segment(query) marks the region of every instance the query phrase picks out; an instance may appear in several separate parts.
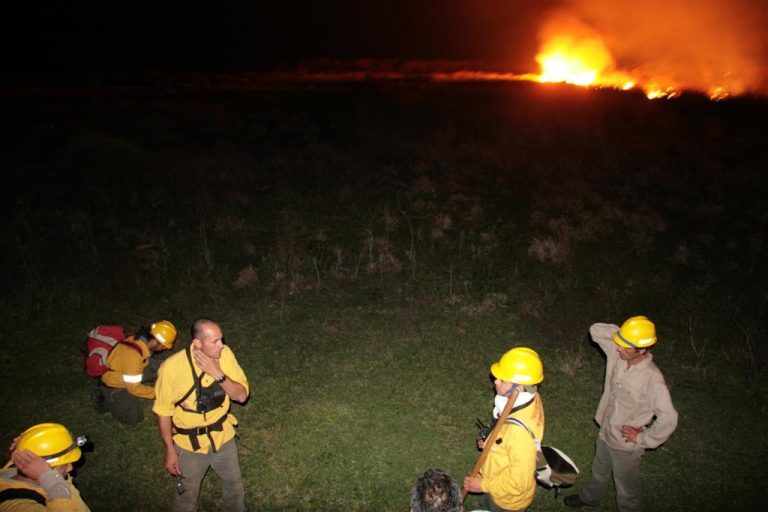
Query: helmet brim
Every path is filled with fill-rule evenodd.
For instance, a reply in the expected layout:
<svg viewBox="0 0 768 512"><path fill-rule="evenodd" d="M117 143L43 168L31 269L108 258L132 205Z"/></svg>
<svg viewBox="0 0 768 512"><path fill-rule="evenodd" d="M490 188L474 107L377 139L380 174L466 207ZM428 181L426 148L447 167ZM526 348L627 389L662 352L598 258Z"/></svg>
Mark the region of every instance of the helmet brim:
<svg viewBox="0 0 768 512"><path fill-rule="evenodd" d="M620 330L613 334L613 341L619 346L623 348L631 348L644 349L652 347L656 342L658 338L655 337L648 339L641 340L637 345L633 345L626 342L620 335Z"/></svg>
<svg viewBox="0 0 768 512"><path fill-rule="evenodd" d="M498 362L491 364L490 370L491 374L497 379L523 385L535 385L541 383L543 380L543 374L540 380L529 378L528 376L516 374L506 374L502 371L501 366Z"/></svg>
<svg viewBox="0 0 768 512"><path fill-rule="evenodd" d="M491 365L490 370L491 374L496 378L502 380L509 380L511 377L511 375L505 375L501 370L500 366L498 362L496 362Z"/></svg>
<svg viewBox="0 0 768 512"><path fill-rule="evenodd" d="M623 348L633 348L633 347L624 341L619 335L619 331L617 331L613 336L613 341L619 346Z"/></svg>
<svg viewBox="0 0 768 512"><path fill-rule="evenodd" d="M78 447L74 447L74 448L60 457L52 460L47 461L51 467L55 467L76 462L80 459L82 455L82 450Z"/></svg>

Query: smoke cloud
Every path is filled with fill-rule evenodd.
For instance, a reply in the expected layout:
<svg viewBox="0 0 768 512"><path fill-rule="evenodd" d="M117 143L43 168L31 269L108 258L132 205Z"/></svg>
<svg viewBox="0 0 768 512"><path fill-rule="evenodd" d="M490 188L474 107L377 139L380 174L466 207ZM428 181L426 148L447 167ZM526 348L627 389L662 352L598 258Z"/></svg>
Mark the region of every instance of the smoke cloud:
<svg viewBox="0 0 768 512"><path fill-rule="evenodd" d="M652 83L679 88L709 91L720 86L734 94L768 91L768 4L760 0L646 0L563 0L541 28L540 35L542 44L563 31L585 38L599 37L610 52L616 69L630 74L643 83Z"/></svg>

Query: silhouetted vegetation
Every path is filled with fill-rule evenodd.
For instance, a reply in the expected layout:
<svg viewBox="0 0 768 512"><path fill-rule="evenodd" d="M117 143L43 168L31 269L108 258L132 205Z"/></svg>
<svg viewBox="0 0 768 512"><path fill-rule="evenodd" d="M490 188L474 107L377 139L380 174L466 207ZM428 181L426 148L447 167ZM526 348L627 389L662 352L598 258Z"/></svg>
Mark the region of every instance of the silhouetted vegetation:
<svg viewBox="0 0 768 512"><path fill-rule="evenodd" d="M6 440L35 419L88 424L95 439L107 428L122 445L143 444L122 456L138 489L119 490L134 501L123 510L154 510L152 503L169 501L171 490L147 482L163 481L160 442L149 419L134 433L91 412L77 350L87 329L101 322L136 323L166 316L181 325L203 314L219 319L253 384L253 402L234 411L241 420L249 501L261 510L406 510L409 485L427 467L439 465L459 479L473 466L472 423L490 408L483 386L488 364L510 346L525 343L539 350L545 363L548 433L587 471L594 437L590 419L599 398L602 366L585 337L589 323L645 314L657 323L660 339L656 352L682 416L679 430L649 468L649 509L737 508L765 501L760 461L744 460L732 441L766 444L752 428L766 421L767 182L768 104L758 97L716 102L690 95L673 101L649 101L639 94L531 84L374 83L297 85L265 83L169 88L46 89L45 95L20 89L8 94L1 155L6 183L2 192L2 360L8 372L1 432ZM82 471L81 492L95 510L109 508L110 486L99 495L90 485L115 466L95 454ZM559 507L542 495L536 510ZM691 480L682 469L696 465L702 473ZM733 472L739 483L719 481L724 471Z"/></svg>

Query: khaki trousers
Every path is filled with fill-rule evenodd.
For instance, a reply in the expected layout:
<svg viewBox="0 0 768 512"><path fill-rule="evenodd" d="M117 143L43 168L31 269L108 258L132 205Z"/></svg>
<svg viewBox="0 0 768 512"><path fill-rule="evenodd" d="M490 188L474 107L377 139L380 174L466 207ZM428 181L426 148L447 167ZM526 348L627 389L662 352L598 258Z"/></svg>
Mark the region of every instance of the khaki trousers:
<svg viewBox="0 0 768 512"><path fill-rule="evenodd" d="M641 448L631 451L623 451L610 448L598 435L596 443L596 451L592 466L592 472L590 477L584 485L579 494L580 498L587 504L596 505L600 502L612 478L616 488L618 512L640 512L642 508L642 494L640 474L640 463L645 450Z"/></svg>

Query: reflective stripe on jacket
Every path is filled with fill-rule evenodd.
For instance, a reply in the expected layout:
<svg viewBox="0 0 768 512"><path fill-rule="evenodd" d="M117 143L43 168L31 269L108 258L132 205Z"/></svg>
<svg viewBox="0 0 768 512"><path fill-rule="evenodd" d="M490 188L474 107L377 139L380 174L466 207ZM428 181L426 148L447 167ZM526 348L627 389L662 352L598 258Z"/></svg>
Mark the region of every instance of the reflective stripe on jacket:
<svg viewBox="0 0 768 512"><path fill-rule="evenodd" d="M130 394L143 399L152 399L156 396L153 387L141 384L144 367L148 366L148 361L151 354L145 343L141 340L137 340L133 338L129 338L116 345L109 355L107 361L108 371L102 375L101 380L104 384L112 388L126 388Z"/></svg>

